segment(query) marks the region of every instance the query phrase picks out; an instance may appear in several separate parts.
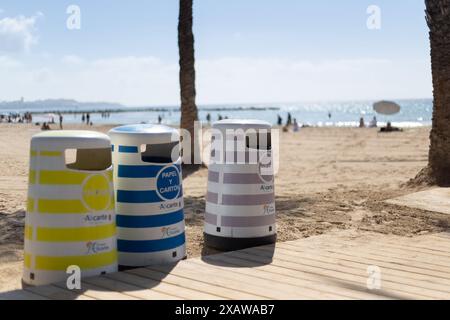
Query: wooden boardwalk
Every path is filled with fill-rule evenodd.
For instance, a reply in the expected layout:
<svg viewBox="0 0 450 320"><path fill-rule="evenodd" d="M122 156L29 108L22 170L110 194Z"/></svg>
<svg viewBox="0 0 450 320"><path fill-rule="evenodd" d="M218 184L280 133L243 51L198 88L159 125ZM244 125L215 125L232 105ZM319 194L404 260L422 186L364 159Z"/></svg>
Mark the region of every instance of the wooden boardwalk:
<svg viewBox="0 0 450 320"><path fill-rule="evenodd" d="M375 234L349 234L344 231L332 234L256 248L182 261L175 265L137 269L83 280L81 291L71 291L65 288L65 284L37 287L0 294L0 299L201 299L450 299L450 233L445 233L408 238ZM372 283L368 269L380 271L380 288L369 290L367 285Z"/></svg>

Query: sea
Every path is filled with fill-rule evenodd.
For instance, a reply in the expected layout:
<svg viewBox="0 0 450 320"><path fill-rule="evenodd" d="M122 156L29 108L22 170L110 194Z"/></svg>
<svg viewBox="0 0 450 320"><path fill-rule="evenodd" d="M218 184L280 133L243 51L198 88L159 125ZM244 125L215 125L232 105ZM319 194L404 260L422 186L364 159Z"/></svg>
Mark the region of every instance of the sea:
<svg viewBox="0 0 450 320"><path fill-rule="evenodd" d="M359 125L360 117L364 118L366 125L376 116L379 125L383 125L389 121L395 126L402 127L418 127L431 125L433 104L431 99L411 99L407 100L394 100L401 106L401 110L398 114L390 116L378 115L373 109L373 101L310 102L300 103L245 104L199 105L199 119L205 123L209 113L212 121L217 121L219 117L233 119L256 119L263 120L275 125L279 115L285 124L289 113L300 125L323 127L327 126L348 127L355 127ZM48 121L54 116L54 121L58 121L56 114L60 111L64 116L64 123L81 123L82 117L82 112L90 112L91 121L95 124L124 124L157 123L160 116L162 124L174 125L179 124L180 120L179 106L149 107L133 107L107 108L102 112L98 112L98 105L95 110L86 106L75 110L70 107L63 108L43 106L39 109L28 110L24 108L17 107L12 110L0 109L0 113L5 114L12 112L20 113L31 111L36 113L33 118L33 122Z"/></svg>

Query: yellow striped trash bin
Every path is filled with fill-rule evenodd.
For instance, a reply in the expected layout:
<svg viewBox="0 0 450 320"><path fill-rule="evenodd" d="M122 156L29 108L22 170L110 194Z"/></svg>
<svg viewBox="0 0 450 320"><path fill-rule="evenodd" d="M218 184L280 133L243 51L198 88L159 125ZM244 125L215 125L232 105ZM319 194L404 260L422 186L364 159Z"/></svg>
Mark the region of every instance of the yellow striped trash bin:
<svg viewBox="0 0 450 320"><path fill-rule="evenodd" d="M209 165L204 231L205 245L222 250L236 250L261 245L270 244L276 242L276 220L274 186L274 172L271 125L266 122L255 120L222 120L213 124L212 129L211 159Z"/></svg>
<svg viewBox="0 0 450 320"><path fill-rule="evenodd" d="M67 273L70 266L79 266L82 278L117 271L117 251L111 152L111 144L108 136L100 133L85 131L50 131L33 136L31 143L29 181L27 210L25 222L23 283L30 285L43 285L66 280L72 273Z"/></svg>

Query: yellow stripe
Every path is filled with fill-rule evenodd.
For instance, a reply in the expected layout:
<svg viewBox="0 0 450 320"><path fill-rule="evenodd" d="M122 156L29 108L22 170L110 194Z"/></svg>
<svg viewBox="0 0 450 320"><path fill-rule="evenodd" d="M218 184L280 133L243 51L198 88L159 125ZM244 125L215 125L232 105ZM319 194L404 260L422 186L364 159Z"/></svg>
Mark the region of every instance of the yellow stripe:
<svg viewBox="0 0 450 320"><path fill-rule="evenodd" d="M39 155L39 156L50 157L59 157L63 155L64 154L60 151L42 151L36 152L38 151L31 150L30 155L31 157L35 157Z"/></svg>
<svg viewBox="0 0 450 320"><path fill-rule="evenodd" d="M111 201L111 202L107 210L111 211L115 210L115 204L114 197Z"/></svg>
<svg viewBox="0 0 450 320"><path fill-rule="evenodd" d="M34 170L30 170L29 175L29 184L35 184L36 182L36 171Z"/></svg>
<svg viewBox="0 0 450 320"><path fill-rule="evenodd" d="M33 228L31 226L27 225L25 225L25 229L24 231L25 235L25 239L30 240L32 240L33 230Z"/></svg>
<svg viewBox="0 0 450 320"><path fill-rule="evenodd" d="M88 211L80 200L57 200L39 199L38 202L38 213L61 214L84 214L88 212Z"/></svg>
<svg viewBox="0 0 450 320"><path fill-rule="evenodd" d="M87 173L69 171L40 171L40 175L39 182L40 184L49 185L81 185L86 178L91 174Z"/></svg>
<svg viewBox="0 0 450 320"><path fill-rule="evenodd" d="M36 256L36 270L42 270L65 271L68 266L74 265L78 266L82 269L92 269L113 264L117 262L117 251L113 251L109 252L92 255L84 256L55 257L43 256Z"/></svg>
<svg viewBox="0 0 450 320"><path fill-rule="evenodd" d="M106 225L91 227L69 228L37 228L37 241L56 242L74 242L91 241L104 239L109 238L114 236L116 231L115 228L115 224L110 224Z"/></svg>
<svg viewBox="0 0 450 320"><path fill-rule="evenodd" d="M44 170L40 172L39 184L56 185L81 185L88 176L92 175L91 173L87 173L70 171L46 171ZM36 171L30 169L30 184L36 183ZM108 171L106 175L109 181L112 182L113 180L113 175L112 171Z"/></svg>
<svg viewBox="0 0 450 320"><path fill-rule="evenodd" d="M31 269L31 258L32 258L31 254L27 253L24 253L24 266L29 269L30 267Z"/></svg>
<svg viewBox="0 0 450 320"><path fill-rule="evenodd" d="M34 211L34 206L35 202L33 198L28 198L27 201L27 213L33 213Z"/></svg>
<svg viewBox="0 0 450 320"><path fill-rule="evenodd" d="M40 151L39 154L40 156L51 157L59 157L63 155L61 151Z"/></svg>

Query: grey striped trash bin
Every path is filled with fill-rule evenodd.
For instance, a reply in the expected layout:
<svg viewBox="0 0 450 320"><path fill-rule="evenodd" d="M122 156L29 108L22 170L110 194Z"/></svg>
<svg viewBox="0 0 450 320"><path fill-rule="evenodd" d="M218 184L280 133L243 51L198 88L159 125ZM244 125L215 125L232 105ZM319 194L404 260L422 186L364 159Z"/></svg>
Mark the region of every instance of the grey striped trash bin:
<svg viewBox="0 0 450 320"><path fill-rule="evenodd" d="M254 120L223 120L213 124L212 129L211 160L209 164L208 185L206 200L204 235L206 245L221 250L235 250L255 246L273 243L276 241L276 219L274 189L273 157L271 144L272 138L271 125L266 122Z"/></svg>

